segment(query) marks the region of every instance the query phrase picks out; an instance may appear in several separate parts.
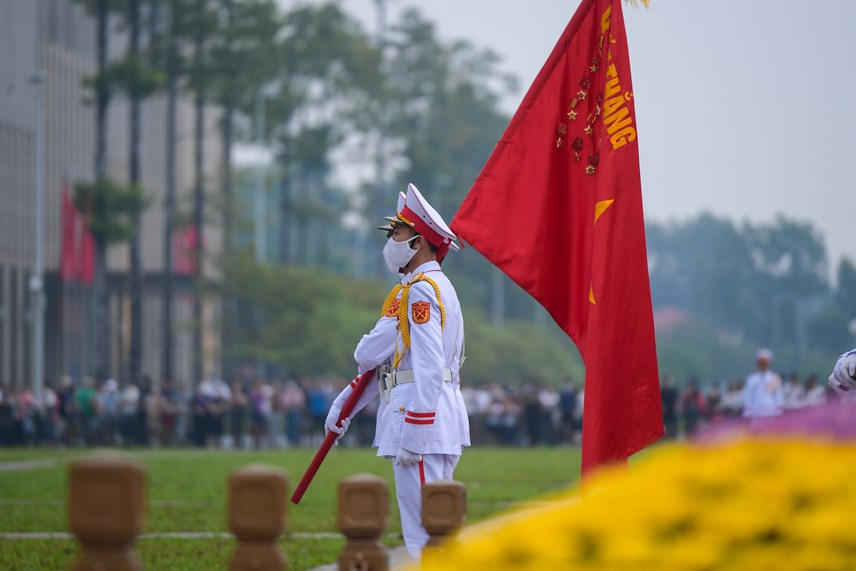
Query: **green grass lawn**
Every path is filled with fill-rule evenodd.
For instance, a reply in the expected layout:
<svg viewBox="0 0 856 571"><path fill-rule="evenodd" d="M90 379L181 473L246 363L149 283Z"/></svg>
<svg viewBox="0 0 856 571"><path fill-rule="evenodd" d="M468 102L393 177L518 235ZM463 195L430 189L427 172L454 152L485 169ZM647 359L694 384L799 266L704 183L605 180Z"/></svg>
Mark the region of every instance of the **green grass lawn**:
<svg viewBox="0 0 856 571"><path fill-rule="evenodd" d="M292 489L311 460L314 450L291 450L256 452L182 450L140 450L135 454L147 470L149 507L146 533L181 532L227 532L226 495L228 475L237 468L259 461L285 470ZM578 478L580 457L578 448L507 449L475 448L466 451L456 471L456 479L467 485L467 521L475 522L534 499L566 488ZM0 472L0 532L68 532L65 505L67 462L85 453L78 451L35 450L31 451L0 450L0 463L49 459L57 464L27 471ZM367 472L385 478L390 485L391 507L388 545L397 545L400 526L395 500L390 462L374 457L374 450L339 448L333 449L298 506L288 503L288 532L293 533L336 532L336 497L338 480L350 475ZM230 539L187 539L143 538L135 548L147 569L225 569L235 543ZM0 569L67 569L77 553L75 541L66 539L0 539ZM345 541L340 538L285 537L281 544L289 560L289 569L299 571L335 561Z"/></svg>

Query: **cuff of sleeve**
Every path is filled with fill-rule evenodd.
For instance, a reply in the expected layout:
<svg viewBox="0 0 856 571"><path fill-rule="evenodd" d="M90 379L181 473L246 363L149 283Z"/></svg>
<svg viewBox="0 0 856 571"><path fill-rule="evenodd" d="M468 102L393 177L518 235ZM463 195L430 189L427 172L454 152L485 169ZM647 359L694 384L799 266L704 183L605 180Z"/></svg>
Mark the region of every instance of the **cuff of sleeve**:
<svg viewBox="0 0 856 571"><path fill-rule="evenodd" d="M339 407L340 411L352 392L355 385L355 381L351 381L351 383L343 389L335 399L334 398L333 404Z"/></svg>
<svg viewBox="0 0 856 571"><path fill-rule="evenodd" d="M409 451L419 454L423 454L428 447L431 434L431 425L420 425L404 423L401 434L400 446Z"/></svg>

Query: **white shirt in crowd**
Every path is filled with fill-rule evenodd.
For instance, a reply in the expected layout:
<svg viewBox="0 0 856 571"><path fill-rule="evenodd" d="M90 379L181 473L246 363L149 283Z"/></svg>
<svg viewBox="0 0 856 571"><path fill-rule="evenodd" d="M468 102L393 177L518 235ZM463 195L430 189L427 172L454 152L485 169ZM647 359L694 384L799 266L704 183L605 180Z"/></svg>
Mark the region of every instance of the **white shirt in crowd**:
<svg viewBox="0 0 856 571"><path fill-rule="evenodd" d="M773 416L781 414L784 404L784 393L781 378L770 370L754 372L747 378L744 391L744 400L743 417L754 417Z"/></svg>

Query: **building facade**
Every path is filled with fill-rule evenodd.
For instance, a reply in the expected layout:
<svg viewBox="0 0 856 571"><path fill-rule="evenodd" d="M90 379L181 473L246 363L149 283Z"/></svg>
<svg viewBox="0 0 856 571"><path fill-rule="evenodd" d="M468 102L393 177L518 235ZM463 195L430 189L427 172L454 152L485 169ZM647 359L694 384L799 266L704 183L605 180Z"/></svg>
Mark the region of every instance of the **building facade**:
<svg viewBox="0 0 856 571"><path fill-rule="evenodd" d="M44 119L44 278L46 301L44 316L45 380L54 384L61 374L93 376L91 286L77 281L61 280L58 270L62 248L61 206L63 190L73 188L74 182L94 180L95 144L95 114L82 80L96 72L96 25L81 5L71 0L3 0L0 4L0 385L25 386L34 383L33 348L34 299L30 284L35 269L36 215L36 128L39 112ZM164 280L166 105L162 93L142 105L142 184L149 200L139 228L143 275L143 373L155 380L162 378L162 285ZM121 380L127 378L131 304L128 293L129 245L112 245L108 255L108 287L110 294L110 375ZM192 341L192 304L197 287L190 276L176 278L172 329L174 333L174 378L194 383ZM180 213L188 213L192 207L193 169L193 111L189 97L183 97L178 104L176 179L176 202ZM128 140L129 106L124 98L113 99L108 116L108 171L111 178L126 183L128 179L129 147ZM203 368L206 374L219 372L219 302L206 297L203 308ZM218 166L222 155L216 111L208 109L204 143L207 169L205 180L207 198L219 193ZM206 252L216 254L220 248L220 228L209 202L204 243ZM127 38L112 21L109 41L111 58L120 56L127 48ZM215 278L214 264L208 255L204 269L205 278ZM46 79L41 88L31 80L34 71L42 70Z"/></svg>

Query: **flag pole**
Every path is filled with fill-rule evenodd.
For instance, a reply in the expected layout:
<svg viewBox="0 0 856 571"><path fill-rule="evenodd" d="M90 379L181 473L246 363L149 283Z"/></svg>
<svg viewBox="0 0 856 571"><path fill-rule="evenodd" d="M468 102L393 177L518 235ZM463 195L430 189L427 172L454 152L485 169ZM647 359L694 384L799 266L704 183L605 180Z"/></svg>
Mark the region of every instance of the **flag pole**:
<svg viewBox="0 0 856 571"><path fill-rule="evenodd" d="M294 504L298 504L330 450L335 443L339 435L332 432L328 432L310 464L294 491L290 499ZM337 426L341 427L342 420L350 416L357 402L375 375L375 370L373 369L360 376L353 390L342 408L337 422Z"/></svg>

